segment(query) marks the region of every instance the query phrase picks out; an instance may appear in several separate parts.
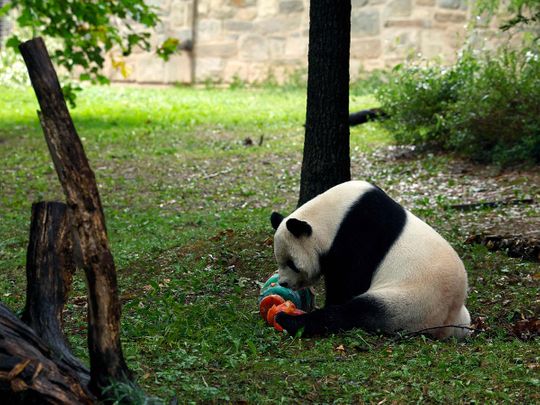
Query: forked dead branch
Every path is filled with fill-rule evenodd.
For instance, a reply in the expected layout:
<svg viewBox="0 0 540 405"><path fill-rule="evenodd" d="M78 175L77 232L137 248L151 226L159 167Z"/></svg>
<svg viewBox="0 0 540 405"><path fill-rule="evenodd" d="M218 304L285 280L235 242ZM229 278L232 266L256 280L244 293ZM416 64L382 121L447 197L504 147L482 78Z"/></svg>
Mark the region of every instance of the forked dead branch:
<svg viewBox="0 0 540 405"><path fill-rule="evenodd" d="M14 398L39 398L43 401L58 403L93 402L95 398L104 399L104 388L115 383L126 384L136 389L131 373L124 359L120 339L120 318L121 310L114 261L110 250L103 211L95 178L66 105L58 79L42 38L36 38L19 45L41 109L38 113L48 147L57 173L66 197L67 206L60 203L41 203L34 206L27 269L27 303L23 319L31 328L21 322L4 307L0 308L0 390ZM88 344L90 363L90 372L70 353L61 329L62 311L71 282L74 265L74 246L81 266L85 272L88 290Z"/></svg>

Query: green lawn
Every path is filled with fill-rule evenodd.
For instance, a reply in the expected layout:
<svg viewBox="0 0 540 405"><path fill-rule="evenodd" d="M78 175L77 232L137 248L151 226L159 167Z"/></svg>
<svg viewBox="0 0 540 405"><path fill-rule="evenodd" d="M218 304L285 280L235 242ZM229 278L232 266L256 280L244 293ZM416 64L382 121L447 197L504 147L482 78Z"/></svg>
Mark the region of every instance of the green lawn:
<svg viewBox="0 0 540 405"><path fill-rule="evenodd" d="M373 123L351 130L352 177L373 181L441 232L458 250L469 272L470 295L468 306L473 317L483 316L490 329L462 342L439 342L420 337L404 339L370 335L359 330L320 339L292 339L265 326L257 313L258 284L274 272L269 215L273 209L289 213L297 202L305 110L305 92L300 90L258 89L217 89L92 87L81 92L73 116L99 184L120 283L123 306L122 336L125 355L145 391L165 399L177 395L180 403L213 401L261 403L296 402L338 403L365 402L540 402L540 351L538 340L520 340L510 330L518 318L532 318L538 306L539 265L488 252L483 246L465 244L465 229L505 213L496 209L462 213L448 209L449 201L459 200L461 193L449 195L445 190L479 180L480 167L467 174L454 174L457 162L446 156L422 155L418 158L390 159L388 135ZM2 301L19 312L24 304L24 264L31 202L63 198L36 116L37 103L31 90L0 89L0 292ZM77 276L66 316L66 332L77 355L86 357L84 280ZM516 176L512 187L526 194L539 192L526 175ZM377 105L373 96L351 97L351 110ZM531 209L524 214L536 218L538 213ZM505 180L497 179L490 187L502 185ZM254 145L245 146L245 138L250 138Z"/></svg>

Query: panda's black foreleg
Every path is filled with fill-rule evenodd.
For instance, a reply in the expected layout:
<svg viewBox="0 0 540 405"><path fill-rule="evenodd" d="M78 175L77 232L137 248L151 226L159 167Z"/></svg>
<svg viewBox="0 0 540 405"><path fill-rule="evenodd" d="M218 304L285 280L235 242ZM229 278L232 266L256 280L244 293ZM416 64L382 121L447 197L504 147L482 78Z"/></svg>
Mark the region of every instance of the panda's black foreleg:
<svg viewBox="0 0 540 405"><path fill-rule="evenodd" d="M275 319L277 323L283 327L290 335L295 336L300 332L301 336L305 337L335 332L345 329L344 327L345 323L343 319L343 313L342 306L330 306L322 309L318 309L306 314L295 316L289 315L283 312L277 314Z"/></svg>
<svg viewBox="0 0 540 405"><path fill-rule="evenodd" d="M284 328L290 335L295 336L301 331L301 336L305 337L328 334L355 328L361 328L372 331L379 330L385 330L387 322L388 316L384 303L380 300L367 295L361 295L343 305L331 305L321 309L305 314L297 316L289 315L283 312L276 315L276 322Z"/></svg>

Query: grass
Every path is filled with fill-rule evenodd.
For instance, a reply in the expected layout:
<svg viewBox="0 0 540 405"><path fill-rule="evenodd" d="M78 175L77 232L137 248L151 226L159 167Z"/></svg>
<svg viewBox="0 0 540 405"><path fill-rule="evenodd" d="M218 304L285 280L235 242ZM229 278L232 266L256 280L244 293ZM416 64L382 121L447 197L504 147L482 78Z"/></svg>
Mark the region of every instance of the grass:
<svg viewBox="0 0 540 405"><path fill-rule="evenodd" d="M272 209L290 213L297 201L306 98L302 90L256 89L153 89L102 87L84 90L72 115L99 183L120 284L123 307L122 338L125 356L145 391L165 399L177 396L180 402L229 402L270 403L308 402L329 403L374 402L539 402L539 340L520 340L510 332L515 319L534 317L538 300L538 265L492 253L481 246L464 244L463 228L505 213L496 209L461 214L447 208L453 197L446 192L466 183L477 174L457 175L451 171L457 162L446 156L423 155L420 159L389 159L388 152L389 136L372 124L351 131L352 176L374 181L442 233L456 248L469 270L470 291L468 305L473 316L483 316L489 329L466 341L439 342L420 337L398 339L368 334L360 330L318 339L292 339L264 326L257 312L258 283L274 272L269 215ZM37 104L31 90L0 89L0 156L2 175L0 179L0 292L2 301L18 312L24 305L24 266L31 202L63 198L36 116ZM78 273L66 315L66 332L77 355L86 358L84 281ZM536 193L539 189L521 174L514 186L518 193ZM351 99L351 110L374 106L375 101L370 95ZM250 138L255 146L245 146L245 138Z"/></svg>

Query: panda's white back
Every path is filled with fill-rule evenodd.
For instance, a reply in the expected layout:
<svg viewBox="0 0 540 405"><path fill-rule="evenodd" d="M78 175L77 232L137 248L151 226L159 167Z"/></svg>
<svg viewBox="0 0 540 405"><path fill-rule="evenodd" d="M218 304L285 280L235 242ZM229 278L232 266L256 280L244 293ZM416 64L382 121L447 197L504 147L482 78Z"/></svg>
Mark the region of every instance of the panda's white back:
<svg viewBox="0 0 540 405"><path fill-rule="evenodd" d="M444 325L467 325L470 321L470 316L464 305L467 287L467 276L462 262L450 244L431 227L404 208L406 215L405 224L401 232L373 273L370 287L365 294L378 298L391 308L394 314L390 323L389 330L405 330L414 331ZM313 240L308 240L319 254L324 254L329 250L350 208L360 200L364 194L376 188L372 184L362 181L350 181L334 187L300 207L288 217L307 221L313 228ZM455 336L464 336L467 330L459 328L442 328L431 333L438 337ZM292 240L292 238L281 225L276 234L276 238L283 237Z"/></svg>
<svg viewBox="0 0 540 405"><path fill-rule="evenodd" d="M431 227L406 209L406 224L399 237L389 251L375 273L372 284L373 289L385 285L399 284L405 281L413 280L417 282L423 281L423 284L433 285L433 277L438 278L444 273L461 274L466 272L459 257L447 241Z"/></svg>

